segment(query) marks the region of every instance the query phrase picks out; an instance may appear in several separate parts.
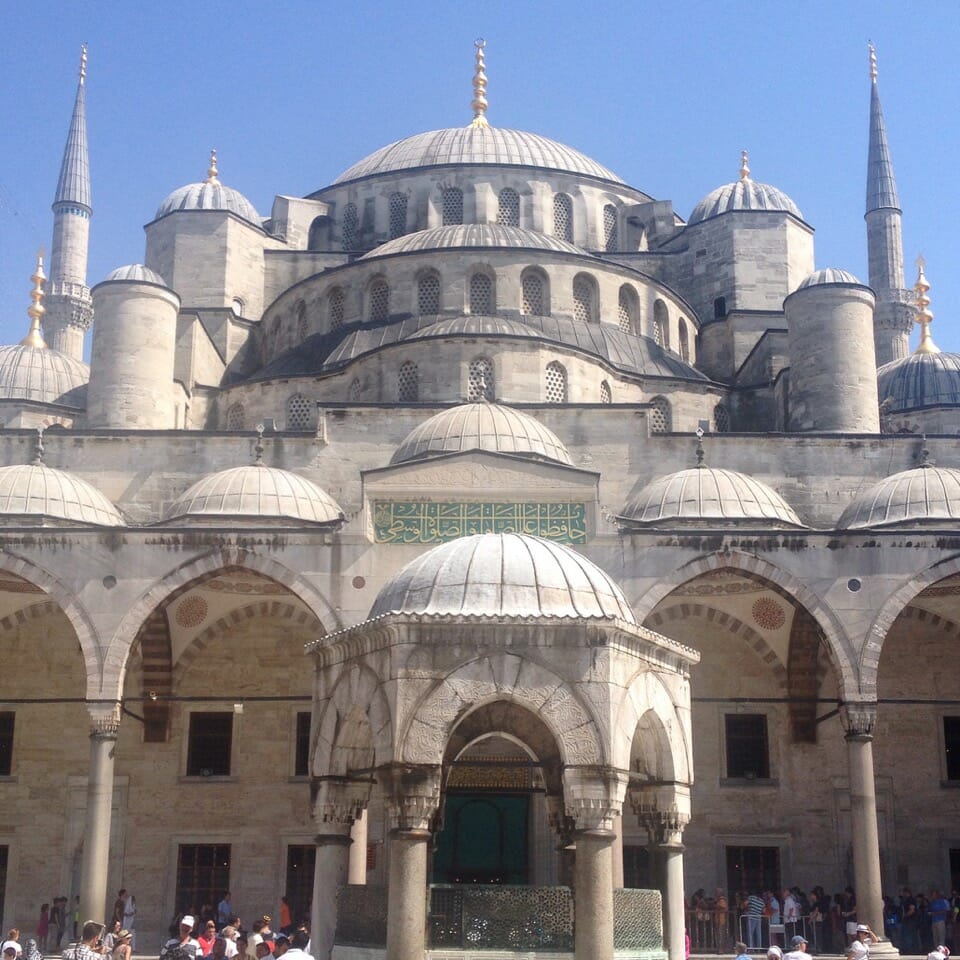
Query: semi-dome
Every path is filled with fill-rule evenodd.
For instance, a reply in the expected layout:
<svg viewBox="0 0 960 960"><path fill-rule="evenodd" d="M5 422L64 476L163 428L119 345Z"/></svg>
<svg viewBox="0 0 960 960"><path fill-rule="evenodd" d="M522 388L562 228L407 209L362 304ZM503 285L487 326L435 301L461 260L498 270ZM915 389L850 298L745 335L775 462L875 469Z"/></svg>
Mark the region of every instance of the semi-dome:
<svg viewBox="0 0 960 960"><path fill-rule="evenodd" d="M120 526L124 524L123 517L113 503L97 489L81 478L68 472L51 468L41 463L10 465L0 468L0 515L8 522L13 518L43 522L47 520L102 526Z"/></svg>
<svg viewBox="0 0 960 960"><path fill-rule="evenodd" d="M166 286L166 282L161 275L142 264L136 263L118 267L109 273L102 282L117 281L144 282Z"/></svg>
<svg viewBox="0 0 960 960"><path fill-rule="evenodd" d="M194 484L171 505L164 516L167 521L185 519L248 518L252 520L289 520L318 524L331 524L343 520L343 512L334 500L316 484L294 473L257 463L228 469L206 476Z"/></svg>
<svg viewBox="0 0 960 960"><path fill-rule="evenodd" d="M892 361L880 367L877 372L878 384L878 399L888 413L896 413L932 407L960 405L960 354L941 352L915 352L909 356Z"/></svg>
<svg viewBox="0 0 960 960"><path fill-rule="evenodd" d="M445 410L431 417L412 430L398 447L391 459L392 465L439 455L476 450L482 450L548 460L570 465L572 461L566 448L553 432L529 415L496 403L479 402L460 405Z"/></svg>
<svg viewBox="0 0 960 960"><path fill-rule="evenodd" d="M843 512L838 522L838 529L851 529L870 528L927 521L956 522L960 517L960 469L942 468L928 464L897 473L871 486L853 500Z"/></svg>
<svg viewBox="0 0 960 960"><path fill-rule="evenodd" d="M22 344L0 347L0 400L18 400L60 404L73 407L80 407L84 405L83 391L89 379L89 366L52 348Z"/></svg>
<svg viewBox="0 0 960 960"><path fill-rule="evenodd" d="M793 200L782 191L774 186L750 179L745 153L742 158L740 177L737 181L716 188L698 203L691 214L688 223L691 225L721 214L733 211L771 211L786 212L802 220L802 214Z"/></svg>
<svg viewBox="0 0 960 960"><path fill-rule="evenodd" d="M802 289L813 286L837 284L851 284L862 285L859 279L850 272L837 268L825 268L811 273L798 285L797 289Z"/></svg>
<svg viewBox="0 0 960 960"><path fill-rule="evenodd" d="M627 503L620 518L633 524L654 525L658 523L683 521L748 522L772 523L798 527L804 526L793 510L780 495L763 483L747 475L734 471L701 466L670 474L656 479L647 485Z"/></svg>
<svg viewBox="0 0 960 960"><path fill-rule="evenodd" d="M424 132L392 143L377 150L349 168L333 182L338 184L402 170L455 165L485 165L534 167L591 177L622 184L622 180L611 171L579 151L537 134L485 125L481 126L471 125Z"/></svg>
<svg viewBox="0 0 960 960"><path fill-rule="evenodd" d="M436 616L486 616L584 618L614 618L635 624L635 617L618 586L599 568L577 552L561 544L526 535L486 533L460 538L433 548L403 567L380 591L369 614L371 618L391 613Z"/></svg>
<svg viewBox="0 0 960 960"><path fill-rule="evenodd" d="M238 191L223 184L218 178L216 151L212 151L210 165L206 181L188 184L175 190L166 197L157 210L156 219L178 210L190 211L203 210L225 210L233 213L257 226L261 226L261 219L251 202Z"/></svg>
<svg viewBox="0 0 960 960"><path fill-rule="evenodd" d="M361 259L368 259L383 256L452 248L501 247L571 253L583 256L593 256L571 243L560 238L518 227L495 224L460 224L433 228L405 235L386 242L365 254Z"/></svg>

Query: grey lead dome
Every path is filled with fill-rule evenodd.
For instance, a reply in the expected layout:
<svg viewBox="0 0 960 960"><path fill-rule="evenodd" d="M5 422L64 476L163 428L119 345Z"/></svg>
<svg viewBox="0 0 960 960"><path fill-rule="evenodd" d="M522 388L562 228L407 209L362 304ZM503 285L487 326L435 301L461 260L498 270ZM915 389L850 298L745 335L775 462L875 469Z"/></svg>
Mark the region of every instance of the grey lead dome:
<svg viewBox="0 0 960 960"><path fill-rule="evenodd" d="M789 213L799 219L803 219L801 211L788 195L776 187L746 178L716 188L698 203L691 214L687 224L691 225L721 214L734 211L776 211Z"/></svg>
<svg viewBox="0 0 960 960"><path fill-rule="evenodd" d="M838 522L838 529L853 529L872 528L919 521L948 521L954 524L960 517L960 469L940 468L930 465L899 472L873 485L851 502L843 512Z"/></svg>
<svg viewBox="0 0 960 960"><path fill-rule="evenodd" d="M38 521L49 520L100 526L121 526L125 521L116 506L101 492L78 476L40 464L21 464L0 468L0 516L6 517L30 518Z"/></svg>
<svg viewBox="0 0 960 960"><path fill-rule="evenodd" d="M498 247L514 249L532 249L575 254L581 256L593 256L586 251L560 238L518 227L496 224L459 224L428 229L405 235L386 242L363 255L362 260L395 254L464 247Z"/></svg>
<svg viewBox="0 0 960 960"><path fill-rule="evenodd" d="M238 191L221 183L197 182L176 189L163 200L156 213L155 220L176 211L223 210L231 212L256 225L261 227L261 219L251 202Z"/></svg>
<svg viewBox="0 0 960 960"><path fill-rule="evenodd" d="M402 568L381 589L370 612L371 618L387 614L585 618L614 618L636 624L635 617L618 586L596 565L566 546L527 535L513 534L476 534L435 547Z"/></svg>

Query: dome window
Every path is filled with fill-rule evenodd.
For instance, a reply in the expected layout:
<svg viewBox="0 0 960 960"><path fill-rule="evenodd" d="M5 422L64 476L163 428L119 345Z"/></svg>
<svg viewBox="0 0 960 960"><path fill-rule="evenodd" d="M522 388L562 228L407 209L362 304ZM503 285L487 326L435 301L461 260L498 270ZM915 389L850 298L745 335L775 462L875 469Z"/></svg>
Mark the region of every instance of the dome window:
<svg viewBox="0 0 960 960"><path fill-rule="evenodd" d="M231 310L235 316L242 317L244 309L244 301L238 297L233 297L231 304Z"/></svg>
<svg viewBox="0 0 960 960"><path fill-rule="evenodd" d="M555 360L547 364L545 375L545 398L547 403L567 403L567 374L564 366Z"/></svg>
<svg viewBox="0 0 960 960"><path fill-rule="evenodd" d="M397 396L399 402L419 402L419 381L417 365L411 361L406 361L401 366L398 373L397 386Z"/></svg>
<svg viewBox="0 0 960 960"><path fill-rule="evenodd" d="M722 403L716 405L713 412L714 428L717 433L726 433L730 431L730 416L727 407Z"/></svg>
<svg viewBox="0 0 960 960"><path fill-rule="evenodd" d="M434 315L440 313L440 277L434 272L429 272L421 275L418 279L417 287L418 311L420 315Z"/></svg>
<svg viewBox="0 0 960 960"><path fill-rule="evenodd" d="M301 394L296 394L287 399L286 412L286 429L292 431L302 431L309 430L312 426L313 405L309 399Z"/></svg>
<svg viewBox="0 0 960 960"><path fill-rule="evenodd" d="M385 280L379 278L371 284L369 296L369 311L370 319L374 321L385 321L389 315L389 287Z"/></svg>
<svg viewBox="0 0 960 960"><path fill-rule="evenodd" d="M639 313L638 300L635 289L625 284L620 287L618 298L618 321L620 330L630 333L635 333L637 329L637 321Z"/></svg>
<svg viewBox="0 0 960 960"><path fill-rule="evenodd" d="M612 404L612 395L610 386L608 382L605 380L600 383L600 402L603 404Z"/></svg>
<svg viewBox="0 0 960 960"><path fill-rule="evenodd" d="M689 337L687 324L685 318L680 317L678 324L678 332L679 350L681 358L684 362L690 363Z"/></svg>
<svg viewBox="0 0 960 960"><path fill-rule="evenodd" d="M651 434L660 434L672 432L672 417L670 405L668 400L661 396L657 396L651 402L649 412L649 429Z"/></svg>
<svg viewBox="0 0 960 960"><path fill-rule="evenodd" d="M395 191L389 198L389 239L394 239L405 235L407 231L407 195Z"/></svg>
<svg viewBox="0 0 960 960"><path fill-rule="evenodd" d="M463 224L463 194L460 188L447 188L442 191L442 226Z"/></svg>
<svg viewBox="0 0 960 960"><path fill-rule="evenodd" d="M236 403L227 408L225 422L226 429L230 431L239 431L245 429L245 413L243 403Z"/></svg>
<svg viewBox="0 0 960 960"><path fill-rule="evenodd" d="M616 251L619 245L618 233L617 212L616 207L611 204L606 204L603 209L603 223L604 249L609 252Z"/></svg>
<svg viewBox="0 0 960 960"><path fill-rule="evenodd" d="M491 314L495 312L494 282L488 274L482 273L476 273L471 276L470 283L470 313L475 314Z"/></svg>
<svg viewBox="0 0 960 960"><path fill-rule="evenodd" d="M329 292L327 304L328 312L329 329L332 331L341 327L344 322L344 304L345 298L343 289L340 287L335 287Z"/></svg>
<svg viewBox="0 0 960 960"><path fill-rule="evenodd" d="M501 225L520 227L520 203L518 193L511 188L506 188L500 191L498 201L498 214L497 223Z"/></svg>
<svg viewBox="0 0 960 960"><path fill-rule="evenodd" d="M573 286L574 319L579 322L592 323L596 318L596 288L591 278L582 274L574 277Z"/></svg>
<svg viewBox="0 0 960 960"><path fill-rule="evenodd" d="M670 349L668 314L666 306L663 300L657 299L654 305L654 316L653 327L654 341L660 346L666 349Z"/></svg>
<svg viewBox="0 0 960 960"><path fill-rule="evenodd" d="M351 202L345 206L342 227L342 232L343 246L345 250L356 250L359 245L359 225L358 214L356 204Z"/></svg>
<svg viewBox="0 0 960 960"><path fill-rule="evenodd" d="M356 377L350 384L348 392L348 400L355 402L360 400L362 391L360 380Z"/></svg>
<svg viewBox="0 0 960 960"><path fill-rule="evenodd" d="M543 277L535 272L529 270L524 272L521 282L522 301L521 306L521 313L525 315L540 316L545 316L550 313L545 307L544 284Z"/></svg>
<svg viewBox="0 0 960 960"><path fill-rule="evenodd" d="M493 364L488 358L482 357L471 361L469 366L468 385L468 401L475 401L485 400L493 402L495 398Z"/></svg>
<svg viewBox="0 0 960 960"><path fill-rule="evenodd" d="M556 193L554 197L553 205L554 219L554 235L568 242L573 242L573 207L571 197L564 193Z"/></svg>

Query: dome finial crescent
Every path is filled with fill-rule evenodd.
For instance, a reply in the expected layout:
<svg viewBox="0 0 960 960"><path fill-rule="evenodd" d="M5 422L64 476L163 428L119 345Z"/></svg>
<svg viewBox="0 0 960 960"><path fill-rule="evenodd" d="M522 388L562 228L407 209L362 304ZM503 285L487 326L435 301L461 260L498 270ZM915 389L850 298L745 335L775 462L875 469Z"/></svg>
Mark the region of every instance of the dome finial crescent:
<svg viewBox="0 0 960 960"><path fill-rule="evenodd" d="M258 423L256 427L257 439L254 448L255 457L254 462L254 466L264 466L263 459L264 446L263 441L263 436L265 428L264 423Z"/></svg>
<svg viewBox="0 0 960 960"><path fill-rule="evenodd" d="M43 270L43 248L38 249L36 270L31 277L34 287L30 295L32 302L27 311L28 316L32 319L28 334L20 341L20 345L42 349L48 347L41 334L41 321L45 311L43 304L44 293L42 287L46 277Z"/></svg>
<svg viewBox="0 0 960 960"><path fill-rule="evenodd" d="M748 179L751 173L748 163L748 154L745 149L741 151L741 163L739 173L739 178L742 180Z"/></svg>
<svg viewBox="0 0 960 960"><path fill-rule="evenodd" d="M206 182L207 184L216 185L220 183L218 177L217 154L216 149L211 149L210 158Z"/></svg>
<svg viewBox="0 0 960 960"><path fill-rule="evenodd" d="M484 128L490 126L485 116L488 105L486 97L487 78L485 72L484 48L487 42L482 38L478 38L475 42L476 53L475 58L475 68L473 78L473 85L474 97L471 104L474 114L471 126L478 128Z"/></svg>
<svg viewBox="0 0 960 960"><path fill-rule="evenodd" d="M925 264L925 259L921 254L916 261L918 275L914 287L916 311L916 321L921 328L920 341L915 351L918 354L931 354L941 352L932 339L929 328L934 315L929 308L930 300L927 294L930 288L924 272Z"/></svg>

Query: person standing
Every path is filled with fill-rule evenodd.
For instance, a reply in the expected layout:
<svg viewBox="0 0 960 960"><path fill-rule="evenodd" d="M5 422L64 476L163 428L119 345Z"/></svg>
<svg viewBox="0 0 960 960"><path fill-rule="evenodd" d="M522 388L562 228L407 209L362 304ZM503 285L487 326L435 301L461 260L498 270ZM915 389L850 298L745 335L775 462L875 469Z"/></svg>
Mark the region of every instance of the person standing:
<svg viewBox="0 0 960 960"><path fill-rule="evenodd" d="M756 892L751 892L747 898L746 906L747 924L747 943L749 948L756 949L761 946L762 922L765 904L762 896Z"/></svg>
<svg viewBox="0 0 960 960"><path fill-rule="evenodd" d="M797 933L797 926L800 916L799 903L792 890L784 887L783 894L783 907L782 905L785 941L791 940Z"/></svg>
<svg viewBox="0 0 960 960"><path fill-rule="evenodd" d="M131 939L130 942L131 952L136 949L136 932L135 928L136 914L136 901L135 896L131 893L127 893L123 904L122 915L122 927L129 931Z"/></svg>
<svg viewBox="0 0 960 960"><path fill-rule="evenodd" d="M808 943L805 937L801 935L794 935L790 942L791 950L785 954L783 960L812 960L811 956L807 951Z"/></svg>
<svg viewBox="0 0 960 960"><path fill-rule="evenodd" d="M49 903L43 903L41 909L36 931L38 946L41 951L46 951L50 925L50 907ZM941 937L941 941L946 938Z"/></svg>
<svg viewBox="0 0 960 960"><path fill-rule="evenodd" d="M901 951L908 954L918 954L920 949L920 916L916 901L910 888L903 888L900 901L901 913L900 929L901 933Z"/></svg>
<svg viewBox="0 0 960 960"><path fill-rule="evenodd" d="M868 924L861 923L856 926L854 939L847 948L846 955L847 960L868 960L870 946L878 942L880 938L872 931Z"/></svg>
<svg viewBox="0 0 960 960"><path fill-rule="evenodd" d="M193 936L193 932L196 921L193 915L186 914L180 918L178 926L178 935L167 940L161 951L161 959L167 956L175 957L179 960L196 960L201 954L201 949L199 943Z"/></svg>
<svg viewBox="0 0 960 960"><path fill-rule="evenodd" d="M946 943L946 923L952 911L950 902L937 890L932 890L930 895L929 906L931 925L932 943L935 951L937 946Z"/></svg>
<svg viewBox="0 0 960 960"><path fill-rule="evenodd" d="M103 939L105 928L103 924L96 921L88 921L83 925L79 942L67 949L63 954L63 960L101 960L105 953L105 949Z"/></svg>
<svg viewBox="0 0 960 960"><path fill-rule="evenodd" d="M221 929L231 923L233 915L233 908L231 902L231 895L230 891L225 891L222 898L217 907L217 926Z"/></svg>

